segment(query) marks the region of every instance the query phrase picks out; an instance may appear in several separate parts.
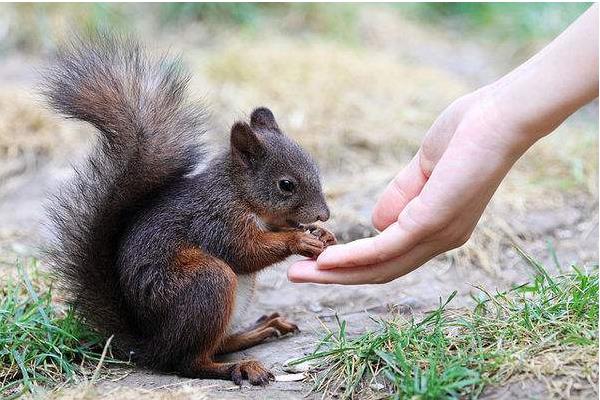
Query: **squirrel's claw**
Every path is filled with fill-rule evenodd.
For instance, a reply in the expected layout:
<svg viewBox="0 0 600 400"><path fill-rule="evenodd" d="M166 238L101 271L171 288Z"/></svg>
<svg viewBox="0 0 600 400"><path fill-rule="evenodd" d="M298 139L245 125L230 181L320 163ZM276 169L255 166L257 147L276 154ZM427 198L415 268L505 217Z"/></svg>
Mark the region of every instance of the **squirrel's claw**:
<svg viewBox="0 0 600 400"><path fill-rule="evenodd" d="M247 379L252 385L258 385L263 386L274 380L274 375L255 360L248 360L246 361L242 361L234 365L231 371L231 380L237 385L242 386L243 379Z"/></svg>
<svg viewBox="0 0 600 400"><path fill-rule="evenodd" d="M313 236L315 236L327 246L332 245L337 243L337 241L334 234L328 230L320 226L316 225L309 225L305 227Z"/></svg>
<svg viewBox="0 0 600 400"><path fill-rule="evenodd" d="M301 332L297 325L283 317L278 313L273 313L269 315L264 315L259 318L254 325L254 329L265 327L270 327L276 329L279 334L278 336L282 336L290 333L294 333Z"/></svg>
<svg viewBox="0 0 600 400"><path fill-rule="evenodd" d="M255 322L255 326L261 325L262 324L273 319L280 317L280 314L276 312L269 315L264 314Z"/></svg>

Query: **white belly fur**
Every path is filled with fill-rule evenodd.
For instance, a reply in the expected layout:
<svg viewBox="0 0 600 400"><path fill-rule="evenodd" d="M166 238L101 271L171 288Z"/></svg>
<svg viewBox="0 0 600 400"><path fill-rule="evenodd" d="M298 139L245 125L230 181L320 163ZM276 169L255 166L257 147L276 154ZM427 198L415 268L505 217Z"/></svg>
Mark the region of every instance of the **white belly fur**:
<svg viewBox="0 0 600 400"><path fill-rule="evenodd" d="M254 297L256 281L256 274L249 274L245 275L237 275L237 284L235 300L233 314L228 327L228 332L232 333L241 328L245 320L247 310Z"/></svg>

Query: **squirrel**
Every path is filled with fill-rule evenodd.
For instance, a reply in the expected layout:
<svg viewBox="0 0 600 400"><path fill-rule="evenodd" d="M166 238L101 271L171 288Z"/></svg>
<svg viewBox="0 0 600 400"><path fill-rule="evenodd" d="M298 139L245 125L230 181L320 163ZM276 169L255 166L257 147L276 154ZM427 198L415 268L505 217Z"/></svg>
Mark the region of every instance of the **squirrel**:
<svg viewBox="0 0 600 400"><path fill-rule="evenodd" d="M44 74L42 92L53 109L67 117L87 122L97 128L97 143L88 158L50 201L47 212L54 235L47 247L49 262L67 299L92 327L113 338L113 351L141 366L194 378L218 378L264 386L275 377L255 359L221 363L216 356L254 346L268 339L297 331L297 326L276 313L262 317L248 331L234 331L247 305L257 272L294 254L315 258L336 239L332 233L314 223L328 220L330 213L323 194L318 168L308 153L282 131L269 108L255 108L247 122L236 121L230 129L230 145L222 151L209 150L198 139L207 132L207 107L188 99L187 88L190 77L177 58L154 57L135 39L107 33L70 41L57 51L56 57Z"/></svg>

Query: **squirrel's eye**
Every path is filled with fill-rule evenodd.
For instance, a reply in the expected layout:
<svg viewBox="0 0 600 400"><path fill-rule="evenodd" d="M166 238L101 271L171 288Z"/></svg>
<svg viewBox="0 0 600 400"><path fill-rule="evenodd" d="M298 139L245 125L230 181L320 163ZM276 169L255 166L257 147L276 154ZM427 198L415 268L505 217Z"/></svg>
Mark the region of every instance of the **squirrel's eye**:
<svg viewBox="0 0 600 400"><path fill-rule="evenodd" d="M278 182L278 186L281 191L285 193L292 193L294 189L294 183L288 180L284 179Z"/></svg>

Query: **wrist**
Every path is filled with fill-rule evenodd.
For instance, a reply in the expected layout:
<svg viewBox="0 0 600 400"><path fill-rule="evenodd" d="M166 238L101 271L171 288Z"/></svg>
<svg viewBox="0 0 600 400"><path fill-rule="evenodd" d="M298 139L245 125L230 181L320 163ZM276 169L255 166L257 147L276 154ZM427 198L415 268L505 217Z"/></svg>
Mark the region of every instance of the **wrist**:
<svg viewBox="0 0 600 400"><path fill-rule="evenodd" d="M497 81L492 84L483 87L468 95L468 101L475 106L470 108L461 124L463 128L471 131L473 136L477 135L482 146L492 147L507 159L519 158L523 154L543 135L539 135L537 130L519 120L518 111L505 99L501 83Z"/></svg>
<svg viewBox="0 0 600 400"><path fill-rule="evenodd" d="M552 108L542 93L527 95L526 85L523 81L530 78L520 76L526 73L517 73L516 76L507 76L495 82L487 88L487 101L486 106L491 117L499 120L507 133L512 136L512 140L517 144L528 147L551 132L562 123L567 116Z"/></svg>

